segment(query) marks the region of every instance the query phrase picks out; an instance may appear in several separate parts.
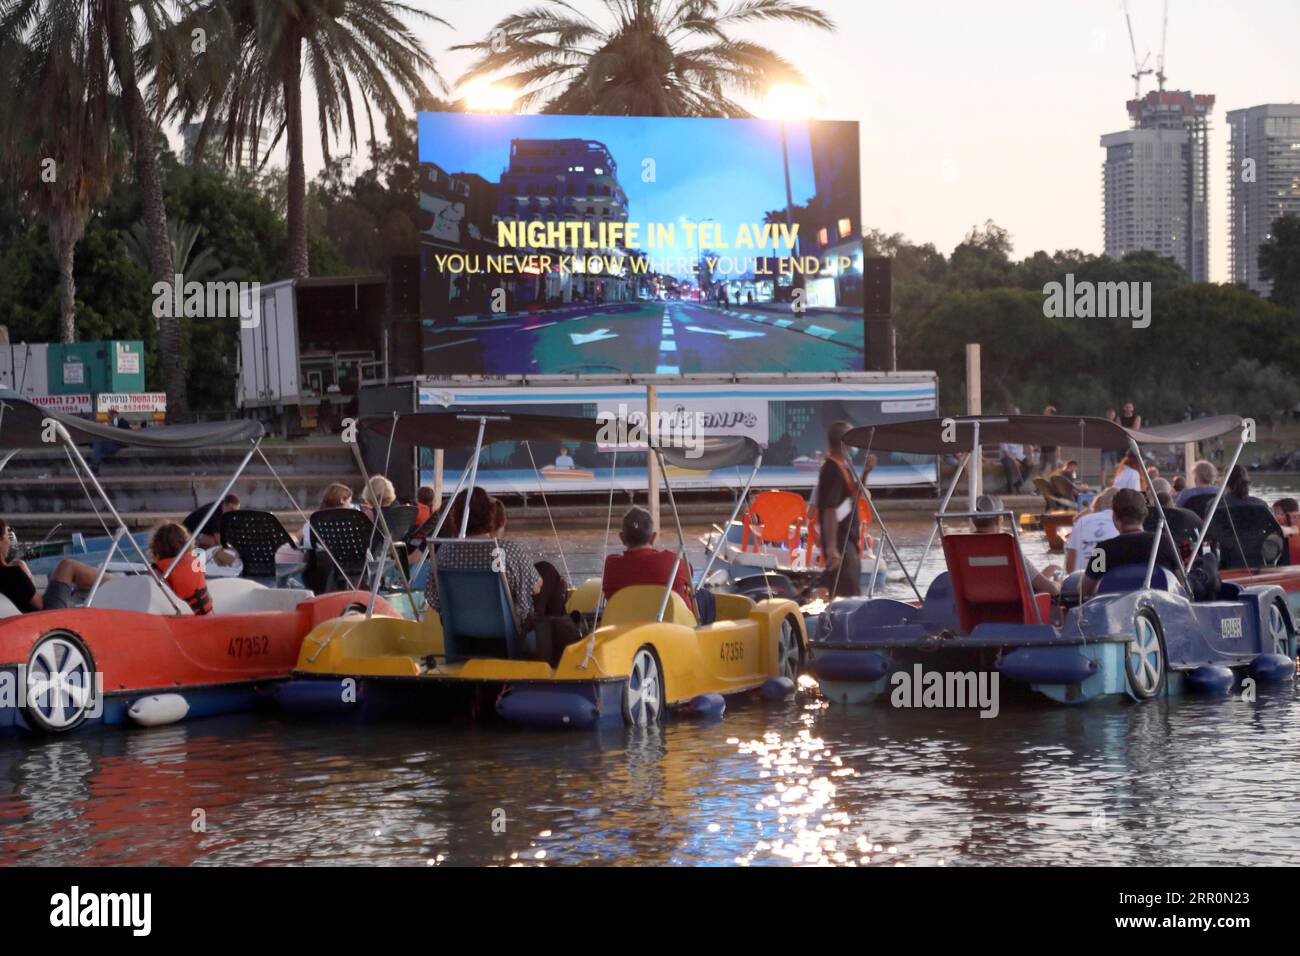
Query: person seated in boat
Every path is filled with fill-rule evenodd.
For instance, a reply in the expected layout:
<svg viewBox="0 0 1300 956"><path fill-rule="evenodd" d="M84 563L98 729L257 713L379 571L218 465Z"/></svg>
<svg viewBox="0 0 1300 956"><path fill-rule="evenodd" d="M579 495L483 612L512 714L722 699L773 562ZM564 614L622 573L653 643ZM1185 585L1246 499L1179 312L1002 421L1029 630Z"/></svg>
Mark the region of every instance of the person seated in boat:
<svg viewBox="0 0 1300 956"><path fill-rule="evenodd" d="M562 446L559 453L554 462L554 467L558 469L567 470L571 470L575 468L575 463L569 452L568 448Z"/></svg>
<svg viewBox="0 0 1300 956"><path fill-rule="evenodd" d="M1142 492L1131 489L1118 489L1115 494L1111 508L1117 535L1099 543L1085 563L1081 594L1084 601L1092 597L1105 573L1127 565L1146 566L1155 547L1157 564L1174 576L1181 566L1179 557L1167 536L1162 535L1157 546L1155 532L1143 530L1149 507ZM1194 600L1208 600L1217 595L1219 588L1217 561L1213 555L1203 555L1187 576Z"/></svg>
<svg viewBox="0 0 1300 956"><path fill-rule="evenodd" d="M1247 471L1241 464L1233 465L1228 477L1223 502L1226 506L1235 507L1247 505L1263 507L1268 507L1263 500L1251 495L1251 482Z"/></svg>
<svg viewBox="0 0 1300 956"><path fill-rule="evenodd" d="M395 488L392 482L383 475L373 475L362 492L362 503L359 509L373 520L377 520L378 509L386 508L394 504L397 499Z"/></svg>
<svg viewBox="0 0 1300 956"><path fill-rule="evenodd" d="M213 506L211 502L196 509L186 516L181 523L191 535L198 532L195 542L196 546L208 552L211 560L222 566L230 566L238 560L238 554L234 551L221 546L220 535L221 518L225 512L239 510L241 501L238 495L232 492L222 499L220 506L200 531L200 525L204 517Z"/></svg>
<svg viewBox="0 0 1300 956"><path fill-rule="evenodd" d="M1116 489L1108 488L1094 499L1089 509L1075 519L1067 542L1065 569L1068 574L1081 569L1086 558L1100 542L1117 535L1111 509Z"/></svg>
<svg viewBox="0 0 1300 956"><path fill-rule="evenodd" d="M505 520L504 506L499 513L493 499L479 486L468 493L461 491L451 506L446 526L459 531L467 507L468 517L464 539L442 541L435 550L433 559L439 568L470 570L494 570L504 572L521 633L526 634L540 618L564 616L568 584L550 562L533 560L518 543L504 536ZM440 610L437 575L431 572L426 587L426 597L429 608Z"/></svg>
<svg viewBox="0 0 1300 956"><path fill-rule="evenodd" d="M1157 501L1184 560L1191 552L1199 535L1203 522L1197 514L1189 509L1181 508L1174 504L1171 484L1165 478L1155 478L1152 483L1152 488L1155 492ZM1159 523L1160 511L1150 506L1144 524L1144 530L1155 531Z"/></svg>
<svg viewBox="0 0 1300 956"><path fill-rule="evenodd" d="M1116 490L1127 489L1141 492L1143 486L1142 465L1136 453L1129 449L1123 456L1111 483Z"/></svg>
<svg viewBox="0 0 1300 956"><path fill-rule="evenodd" d="M345 508L350 509L355 508L353 501L353 492L349 486L339 482L329 484L323 493L317 510L321 511ZM300 534L300 546L302 550L310 550L313 546L311 536L311 527L309 523L303 525Z"/></svg>
<svg viewBox="0 0 1300 956"><path fill-rule="evenodd" d="M622 588L635 585L666 586L676 558L676 552L654 547L657 534L652 515L647 510L639 507L631 507L623 517L619 536L624 546L624 553L607 555L602 574L602 589L607 599ZM695 606L688 586L690 570L686 560L678 564L672 588L695 614Z"/></svg>
<svg viewBox="0 0 1300 956"><path fill-rule="evenodd" d="M1185 489L1186 485L1185 478L1181 475L1176 475L1171 482L1173 496L1176 500L1177 496Z"/></svg>
<svg viewBox="0 0 1300 956"><path fill-rule="evenodd" d="M100 570L70 558L61 560L50 575L44 594L39 592L26 562L19 560L10 560L12 543L8 523L0 518L0 592L22 613L71 607L74 589L89 592ZM105 574L105 581L113 576Z"/></svg>
<svg viewBox="0 0 1300 956"><path fill-rule="evenodd" d="M1059 568L1054 565L1048 565L1041 571L1037 570L1022 554L1022 559L1031 579L1034 592L1055 595L1059 594L1059 586L1056 579L1059 574ZM973 531L978 534L987 534L1000 533L1002 529L1002 514L992 514L988 517L976 517L972 519ZM1000 498L995 495L980 495L977 499L975 511L980 512L999 512L1005 510Z"/></svg>
<svg viewBox="0 0 1300 956"><path fill-rule="evenodd" d="M187 543L190 534L183 525L173 522L166 522L156 527L150 538L149 553L152 559L152 568L174 593L184 601L195 615L211 614L214 608L207 587L202 555L196 550L176 561Z"/></svg>
<svg viewBox="0 0 1300 956"><path fill-rule="evenodd" d="M413 527L417 529L422 528L434 514L435 490L430 486L421 486L417 492L416 504L417 514Z"/></svg>
<svg viewBox="0 0 1300 956"><path fill-rule="evenodd" d="M1272 506L1274 516L1286 537L1291 537L1300 534L1300 505L1295 498L1283 498L1274 502Z"/></svg>
<svg viewBox="0 0 1300 956"><path fill-rule="evenodd" d="M1185 488L1180 492L1175 500L1175 504L1179 507L1188 507L1190 502L1195 498L1205 495L1214 496L1218 491L1219 472L1217 468L1212 462L1205 460L1199 460L1194 463L1192 470L1192 486Z"/></svg>

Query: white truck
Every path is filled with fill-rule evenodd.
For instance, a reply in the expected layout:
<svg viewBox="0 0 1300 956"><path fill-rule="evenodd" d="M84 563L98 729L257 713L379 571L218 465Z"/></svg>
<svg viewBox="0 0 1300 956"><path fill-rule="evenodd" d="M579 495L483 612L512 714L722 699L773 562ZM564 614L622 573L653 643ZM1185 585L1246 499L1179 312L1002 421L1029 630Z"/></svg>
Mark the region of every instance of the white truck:
<svg viewBox="0 0 1300 956"><path fill-rule="evenodd" d="M388 357L388 335L385 323L387 281L383 275L309 278L255 285L243 294L258 296L258 309L241 303L241 320L237 396L238 405L247 417L258 417L288 436L318 429L336 431L339 420L356 412L356 397L362 381L384 376Z"/></svg>

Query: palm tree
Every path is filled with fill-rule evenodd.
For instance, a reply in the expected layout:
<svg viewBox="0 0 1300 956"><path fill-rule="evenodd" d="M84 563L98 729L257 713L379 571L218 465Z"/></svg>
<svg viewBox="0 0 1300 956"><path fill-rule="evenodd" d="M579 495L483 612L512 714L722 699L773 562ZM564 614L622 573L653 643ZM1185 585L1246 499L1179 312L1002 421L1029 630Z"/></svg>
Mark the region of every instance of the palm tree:
<svg viewBox="0 0 1300 956"><path fill-rule="evenodd" d="M730 28L753 22L778 22L834 30L833 20L812 6L787 0L738 0L725 10L713 0L603 0L613 22L600 25L563 0L542 0L542 5L502 19L482 41L452 48L478 51L480 56L459 82L510 72L497 78L516 92L519 107L543 105L543 112L578 114L745 117L751 115L728 94L760 95L777 82L800 82L800 72L772 48L728 36Z"/></svg>
<svg viewBox="0 0 1300 956"><path fill-rule="evenodd" d="M116 83L120 111L125 115L137 183L141 195L144 221L149 235L150 272L154 281L172 282L173 273L158 155L159 131L146 109L136 64L138 33L155 39L167 35L166 0L0 0L0 47L27 41L40 48L48 37L60 44L72 43L73 38L84 37L88 57L101 58L111 66L111 74ZM176 318L162 318L159 327L165 385L171 412L182 412L188 407L180 325ZM10 88L12 97L25 105L32 91L25 87ZM103 110L94 118L107 123L110 112Z"/></svg>
<svg viewBox="0 0 1300 956"><path fill-rule="evenodd" d="M95 42L93 28L83 22L61 20L51 24L51 29L31 32L29 43L6 34L0 39L0 81L8 91L24 91L23 97L11 97L0 103L0 155L23 200L33 213L45 220L58 265L59 281L59 332L62 343L77 341L74 268L75 247L84 235L93 204L108 193L121 157L120 143L108 118L111 110L104 46ZM59 28L72 28L72 35L61 33Z"/></svg>
<svg viewBox="0 0 1300 956"><path fill-rule="evenodd" d="M358 93L373 144L376 140L373 109L377 109L389 123L400 122L406 109L398 93L413 101L431 96L422 75L427 71L442 86L434 61L404 22L407 18L447 26L446 21L397 0L204 0L176 26L182 35L199 26L209 31L209 51L219 54L191 67L177 65L164 84L171 93L169 112L187 121L203 117L197 155L209 135L221 136L227 156L238 156L249 139L254 153L261 153L263 125L273 129L267 151L283 137L287 140L287 273L296 278L309 276L306 175L303 154L302 90L304 69L315 91L323 155L329 160L331 139L338 140L346 128L352 150L358 143L354 90Z"/></svg>

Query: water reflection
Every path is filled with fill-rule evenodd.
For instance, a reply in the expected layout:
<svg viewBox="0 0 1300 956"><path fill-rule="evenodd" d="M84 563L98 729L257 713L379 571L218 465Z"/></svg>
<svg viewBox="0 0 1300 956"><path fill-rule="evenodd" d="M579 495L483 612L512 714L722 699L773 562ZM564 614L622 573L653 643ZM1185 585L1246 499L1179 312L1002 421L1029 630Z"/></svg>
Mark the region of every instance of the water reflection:
<svg viewBox="0 0 1300 956"><path fill-rule="evenodd" d="M786 702L732 701L725 718L711 723L673 722L649 731L549 732L470 724L355 726L291 722L265 715L45 740L0 739L0 864L267 864L358 863L410 865L733 864L895 865L1300 863L1300 827L1290 810L1298 793L1292 769L1300 758L1299 705L1292 686L1252 701L1190 697L1138 705L1118 703L1076 708L1005 701L996 720L974 712L831 705L806 692ZM903 545L918 555L928 526L919 525Z"/></svg>

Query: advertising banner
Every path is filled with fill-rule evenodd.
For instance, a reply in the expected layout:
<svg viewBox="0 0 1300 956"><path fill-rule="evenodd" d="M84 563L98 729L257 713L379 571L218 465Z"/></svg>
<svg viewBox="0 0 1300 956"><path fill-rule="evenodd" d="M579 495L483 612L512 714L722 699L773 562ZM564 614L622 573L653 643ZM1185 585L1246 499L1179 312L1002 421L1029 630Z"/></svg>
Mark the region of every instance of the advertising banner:
<svg viewBox="0 0 1300 956"><path fill-rule="evenodd" d="M798 385L793 384L659 385L654 412L667 418L677 436L684 425L696 436L750 436L763 448L764 458L755 486L811 491L824 455L827 426L840 419L860 424L927 417L935 413L938 389L932 375L896 373L872 381ZM563 445L557 442L500 442L484 449L476 481L492 493L579 491L643 490L647 482L644 446L612 441L607 444ZM419 386L419 408L430 411L510 411L624 420L646 415L648 391L644 385L622 384L606 386ZM881 453L870 483L875 487L933 485L938 481L935 457ZM689 489L734 488L749 469L734 467L703 472L669 466L674 487ZM443 488L452 489L469 461L471 449L447 449L444 460ZM432 452L421 450L420 482L433 483Z"/></svg>
<svg viewBox="0 0 1300 956"><path fill-rule="evenodd" d="M862 371L866 366L857 123L700 118L423 113L419 114L421 321L424 371L430 375L576 374L580 375Z"/></svg>
<svg viewBox="0 0 1300 956"><path fill-rule="evenodd" d="M28 396L30 401L35 404L53 411L66 414L89 414L93 409L93 402L91 394L69 394L67 395L38 395Z"/></svg>
<svg viewBox="0 0 1300 956"><path fill-rule="evenodd" d="M105 417L112 409L124 414L133 415L147 414L154 417L164 416L166 412L166 393L97 393L95 408L98 417Z"/></svg>

